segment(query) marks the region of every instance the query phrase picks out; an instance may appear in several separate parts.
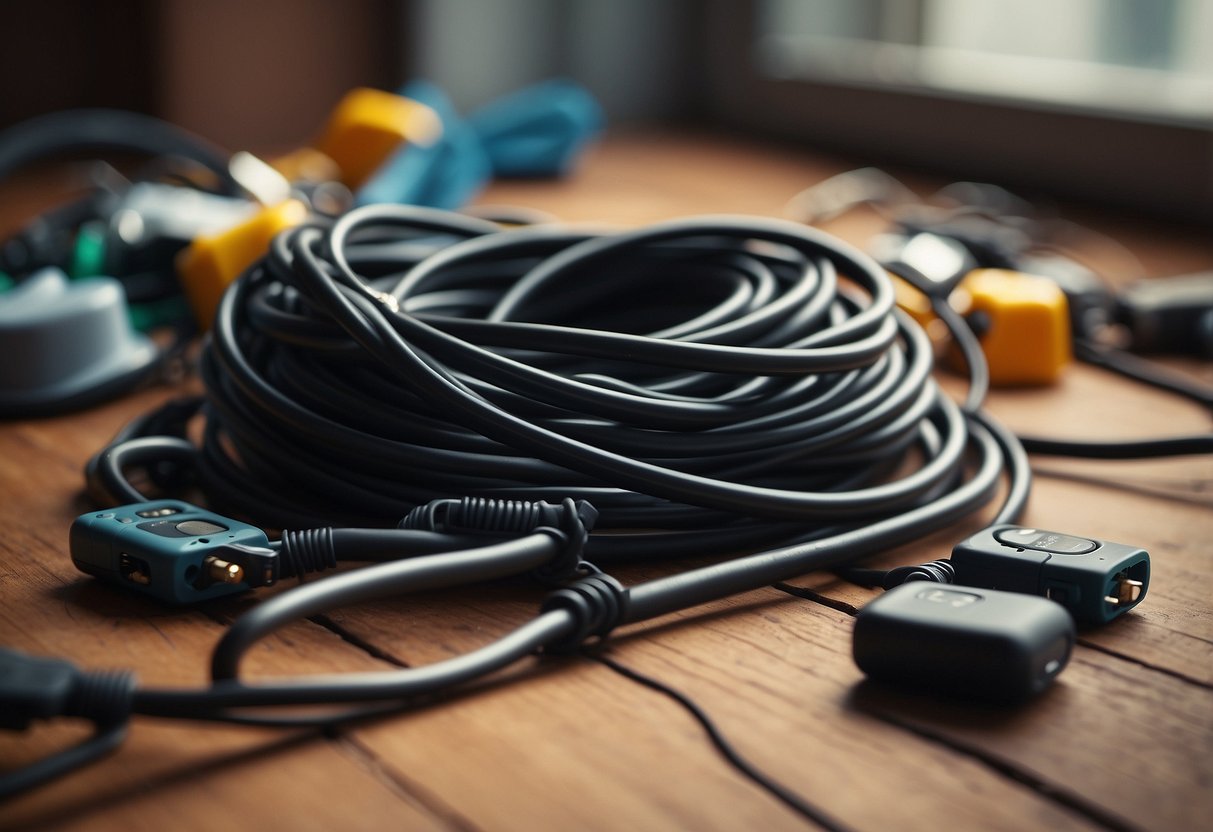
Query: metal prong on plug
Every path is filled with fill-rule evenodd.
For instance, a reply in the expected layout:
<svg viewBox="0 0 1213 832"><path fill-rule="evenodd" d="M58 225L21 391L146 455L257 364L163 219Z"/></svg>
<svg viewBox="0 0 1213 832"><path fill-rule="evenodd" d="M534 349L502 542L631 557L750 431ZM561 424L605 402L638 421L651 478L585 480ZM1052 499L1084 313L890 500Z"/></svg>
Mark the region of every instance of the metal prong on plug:
<svg viewBox="0 0 1213 832"><path fill-rule="evenodd" d="M1124 577L1118 579L1114 585L1115 595L1105 596L1105 601L1113 606L1127 605L1135 602L1140 598L1144 584L1140 581Z"/></svg>
<svg viewBox="0 0 1213 832"><path fill-rule="evenodd" d="M208 576L212 582L232 584L240 583L244 577L244 570L240 565L216 558L210 557L204 561Z"/></svg>

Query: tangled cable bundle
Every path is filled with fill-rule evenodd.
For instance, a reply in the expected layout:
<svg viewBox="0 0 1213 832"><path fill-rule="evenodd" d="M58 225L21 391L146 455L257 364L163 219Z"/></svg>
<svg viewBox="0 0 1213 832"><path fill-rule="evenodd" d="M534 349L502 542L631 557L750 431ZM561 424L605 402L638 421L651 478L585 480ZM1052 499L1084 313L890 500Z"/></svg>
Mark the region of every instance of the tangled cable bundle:
<svg viewBox="0 0 1213 832"><path fill-rule="evenodd" d="M120 743L129 714L285 727L323 725L381 715L501 669L537 651L567 652L614 629L821 569L851 568L857 560L935 530L987 504L1005 471L1009 482L995 523L1019 516L1032 479L1022 444L981 410L986 380L978 341L944 302L936 310L968 359L971 387L963 408L943 396L931 378L931 345L914 323L893 309L891 284L874 261L819 232L781 221L709 216L610 235L547 226L512 230L465 216L398 206L367 206L334 222L287 231L223 297L202 360L206 421L200 449L185 437L200 400L172 402L130 424L88 463L87 480L100 503L142 502L147 497L125 477L124 467L140 468L163 490L182 486L195 473L211 504L226 503L263 525L296 526L268 548L245 547L280 578L325 570L341 559L379 562L278 593L237 618L212 653L210 685L199 690L144 688L129 678L99 688L71 664L0 653L18 675L35 672L63 682L25 708L38 716L92 714L65 695L75 685L104 695L95 737L0 780L0 797L48 781L101 756ZM263 637L288 624L342 605L529 573L551 587L535 618L483 647L421 667L249 684L239 678L240 658ZM627 587L594 564L627 558L666 558L684 554L715 555L711 562ZM780 798L820 824L821 816L786 790L771 787ZM272 709L298 704L337 707L317 714L275 714ZM944 567L927 563L913 577L946 579ZM867 583L880 582L879 571L857 570Z"/></svg>
<svg viewBox="0 0 1213 832"><path fill-rule="evenodd" d="M392 526L415 506L440 496L591 501L601 513L588 555L600 559L746 550L799 543L895 520L934 528L987 501L1002 465L989 432L940 393L931 377L931 347L918 327L895 311L888 277L869 257L818 231L775 219L698 217L610 235L547 225L506 230L487 220L404 206L367 206L325 227L310 225L291 230L224 296L202 364L208 416L202 452L202 482L209 495L271 525L334 523ZM964 474L974 446L987 464Z"/></svg>

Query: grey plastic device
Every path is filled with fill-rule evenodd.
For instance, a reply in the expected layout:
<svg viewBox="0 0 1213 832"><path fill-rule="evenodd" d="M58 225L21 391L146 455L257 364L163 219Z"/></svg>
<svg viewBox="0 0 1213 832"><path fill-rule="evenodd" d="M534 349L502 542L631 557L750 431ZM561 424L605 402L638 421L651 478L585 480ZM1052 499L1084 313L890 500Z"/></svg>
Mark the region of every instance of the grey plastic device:
<svg viewBox="0 0 1213 832"><path fill-rule="evenodd" d="M132 329L128 320L125 294L118 280L99 276L70 281L59 268L50 267L40 270L0 296L0 417L46 415L92 404L133 386L156 365L161 352L151 340Z"/></svg>
<svg viewBox="0 0 1213 832"><path fill-rule="evenodd" d="M1021 702L1046 689L1067 663L1075 640L1075 625L1062 606L1036 596L915 580L897 587L870 602L856 616L853 638L853 656L856 663L872 680L961 698L1006 703Z"/></svg>

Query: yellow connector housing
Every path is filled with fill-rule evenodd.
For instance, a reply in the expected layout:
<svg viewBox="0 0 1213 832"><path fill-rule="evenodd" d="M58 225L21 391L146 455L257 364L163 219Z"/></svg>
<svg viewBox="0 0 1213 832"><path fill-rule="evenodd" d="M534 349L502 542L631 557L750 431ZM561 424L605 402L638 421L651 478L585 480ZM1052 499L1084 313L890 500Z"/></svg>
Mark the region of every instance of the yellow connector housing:
<svg viewBox="0 0 1213 832"><path fill-rule="evenodd" d="M1071 337L1066 297L1056 283L1047 278L1002 269L978 269L969 273L959 286L971 297L967 316L978 334L989 366L991 384L1007 386L1054 383L1071 359Z"/></svg>
<svg viewBox="0 0 1213 832"><path fill-rule="evenodd" d="M246 221L218 234L197 238L178 255L175 263L180 282L190 303L201 331L209 329L222 295L228 286L266 252L273 237L280 231L303 223L308 217L308 208L299 200L288 200L262 210Z"/></svg>
<svg viewBox="0 0 1213 832"><path fill-rule="evenodd" d="M358 88L347 93L335 107L315 147L336 162L341 171L341 181L352 189L360 185L405 141L427 146L440 138L442 131L441 119L431 108L419 102L386 92L367 88Z"/></svg>
<svg viewBox="0 0 1213 832"><path fill-rule="evenodd" d="M1070 334L1067 301L1061 289L1050 279L1009 270L979 269L971 272L961 282L950 299L952 307L969 318L977 330L990 372L990 382L998 387L1053 383L1071 359ZM892 275L896 303L928 333L933 343L940 344L947 340L947 329L935 315L926 296L901 278ZM947 355L949 365L959 371L964 371L964 361L954 346Z"/></svg>

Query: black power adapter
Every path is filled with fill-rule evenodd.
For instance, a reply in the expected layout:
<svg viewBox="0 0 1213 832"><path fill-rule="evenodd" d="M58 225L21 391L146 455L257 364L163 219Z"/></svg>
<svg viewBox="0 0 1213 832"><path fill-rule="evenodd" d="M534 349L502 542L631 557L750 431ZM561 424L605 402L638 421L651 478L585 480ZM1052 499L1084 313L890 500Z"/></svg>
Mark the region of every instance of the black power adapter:
<svg viewBox="0 0 1213 832"><path fill-rule="evenodd" d="M1058 605L1036 596L916 581L889 590L863 608L856 616L853 638L853 656L857 665L873 680L960 698L1006 703L1021 702L1046 689L1068 661L1075 639L1075 628L1070 616Z"/></svg>

